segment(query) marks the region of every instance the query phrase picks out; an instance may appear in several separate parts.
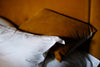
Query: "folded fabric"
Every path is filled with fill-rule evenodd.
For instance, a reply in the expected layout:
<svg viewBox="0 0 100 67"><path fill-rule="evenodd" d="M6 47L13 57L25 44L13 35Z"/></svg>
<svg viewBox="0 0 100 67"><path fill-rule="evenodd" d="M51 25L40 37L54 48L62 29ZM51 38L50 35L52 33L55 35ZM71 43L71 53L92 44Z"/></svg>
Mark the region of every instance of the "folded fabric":
<svg viewBox="0 0 100 67"><path fill-rule="evenodd" d="M43 36L31 34L19 31L15 28L14 27L10 27L10 25L0 24L0 67L39 67L38 64L46 58L43 55L44 51L45 52L53 46L55 46L53 45L57 42L64 44L62 39L61 39L57 36ZM57 65L57 66L62 67L61 65L66 66L67 65L63 65L63 62L60 63L56 62L56 64L54 65L53 63L52 65L52 62L55 63L52 60L51 64L49 64L49 67ZM70 61L72 61L71 58ZM56 61L55 59L54 61ZM62 64L60 65L58 64Z"/></svg>
<svg viewBox="0 0 100 67"><path fill-rule="evenodd" d="M56 42L60 42L61 44L62 39L58 38L60 37L54 36L44 36L36 35L32 34L19 31L15 28L9 27L7 25L7 27L3 25L0 24L0 67L39 67L38 64L43 61L45 57L43 55L44 51L45 52L51 48Z"/></svg>
<svg viewBox="0 0 100 67"><path fill-rule="evenodd" d="M80 45L93 36L96 31L94 27L93 27L89 24L71 17L64 15L52 10L48 9L43 9L41 10L35 14L32 18L28 19L30 20L22 24L19 28L22 30L37 34L48 35L52 36L56 36L68 38L71 38L75 40L75 41L71 43L74 43L69 45L67 42L65 47L64 45L62 48L62 46L54 52L55 56L56 59L60 62L62 58L60 54L65 55L68 51L70 49L74 48L74 49L79 45ZM57 48L56 46L55 48ZM77 41L78 40L80 41Z"/></svg>

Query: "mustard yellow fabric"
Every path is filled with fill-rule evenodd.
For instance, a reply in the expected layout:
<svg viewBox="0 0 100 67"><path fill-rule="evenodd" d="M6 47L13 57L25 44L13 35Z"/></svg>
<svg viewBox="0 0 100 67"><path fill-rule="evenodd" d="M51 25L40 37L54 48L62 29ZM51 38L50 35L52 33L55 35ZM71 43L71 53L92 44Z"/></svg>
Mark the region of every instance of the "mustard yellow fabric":
<svg viewBox="0 0 100 67"><path fill-rule="evenodd" d="M61 15L58 13L48 9L43 9L41 10L34 15L31 19L21 25L19 28L26 31L33 33L47 35L59 36L68 37L77 38L79 34L80 39L82 36L83 38L83 33L85 37L87 35L89 34L88 29L88 25L85 24L80 22L81 21L74 20L68 17L66 17L62 15Z"/></svg>
<svg viewBox="0 0 100 67"><path fill-rule="evenodd" d="M89 35L89 32L88 25L81 22L68 17L66 17L56 12L49 9L43 9L41 10L34 15L31 19L24 23L19 27L20 29L33 33L46 35L57 36L72 38L80 38L78 37L83 38L85 36ZM63 57L59 54L61 54L65 55L69 49L69 46L65 45L67 46L63 46L56 50L55 50L53 54L54 54L56 59L60 62L61 62L62 58Z"/></svg>

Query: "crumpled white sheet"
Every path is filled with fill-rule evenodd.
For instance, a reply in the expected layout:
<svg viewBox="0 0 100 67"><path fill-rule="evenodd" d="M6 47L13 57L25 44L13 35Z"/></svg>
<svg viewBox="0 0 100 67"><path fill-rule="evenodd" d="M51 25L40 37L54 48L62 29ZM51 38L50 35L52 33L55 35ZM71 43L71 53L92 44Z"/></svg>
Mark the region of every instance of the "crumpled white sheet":
<svg viewBox="0 0 100 67"><path fill-rule="evenodd" d="M0 25L0 67L38 67L38 64L42 61L44 60L43 53L45 52L57 42L60 42L61 44L61 40L63 44L63 39L62 41L59 37L55 36L40 36L36 35L23 32L16 30L16 28L8 27L6 27L2 25Z"/></svg>

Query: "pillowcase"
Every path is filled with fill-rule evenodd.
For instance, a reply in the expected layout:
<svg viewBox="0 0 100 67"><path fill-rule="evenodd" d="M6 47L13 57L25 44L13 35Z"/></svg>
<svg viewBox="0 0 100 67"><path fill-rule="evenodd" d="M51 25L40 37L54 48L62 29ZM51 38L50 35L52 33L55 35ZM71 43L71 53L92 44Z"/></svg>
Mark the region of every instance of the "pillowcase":
<svg viewBox="0 0 100 67"><path fill-rule="evenodd" d="M5 26L14 27L11 23L2 17L0 17L0 24Z"/></svg>
<svg viewBox="0 0 100 67"><path fill-rule="evenodd" d="M33 33L46 35L57 36L65 37L74 38L79 38L79 37L81 38L85 36L89 35L89 29L87 24L83 22L70 18L72 17L64 16L64 15L49 9L43 9L41 10L35 14L32 18L28 19L30 20L22 24L19 28L26 31Z"/></svg>
<svg viewBox="0 0 100 67"><path fill-rule="evenodd" d="M76 40L80 39L79 40L89 35L90 33L89 25L85 23L82 21L77 20L72 18L68 16L66 16L55 11L48 9L43 9L41 10L35 14L32 18L28 19L30 20L22 24L19 28L25 31L27 31L33 33L47 35L54 36L58 36L68 38L72 38ZM68 49L73 49L71 48L73 47L69 48L71 46L76 47L76 46L75 44L67 46L69 44L66 44L66 46L62 46L54 52L56 60L57 59L60 63L62 59L61 54L64 55L70 50Z"/></svg>
<svg viewBox="0 0 100 67"><path fill-rule="evenodd" d="M16 28L8 27L7 27L0 25L0 67L38 67L38 64L42 61L43 61L45 57L43 55L44 51L45 52L55 44L56 42L61 41L62 41L59 37L55 36L41 36L27 33L16 30Z"/></svg>

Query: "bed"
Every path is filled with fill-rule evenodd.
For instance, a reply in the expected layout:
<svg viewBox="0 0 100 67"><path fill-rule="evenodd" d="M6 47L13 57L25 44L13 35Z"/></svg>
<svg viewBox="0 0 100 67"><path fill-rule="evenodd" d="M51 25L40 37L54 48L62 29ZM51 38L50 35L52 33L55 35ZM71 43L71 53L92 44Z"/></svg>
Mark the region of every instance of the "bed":
<svg viewBox="0 0 100 67"><path fill-rule="evenodd" d="M59 38L59 36L37 35L32 33L26 32L24 32L18 29L8 21L1 17L0 18L0 67L97 67L100 62L99 60L88 53L76 50L74 50L71 54L67 55L65 55L64 60L63 58L62 62L58 62L55 58L54 56L46 57L48 56L46 56L50 48L56 44L54 43L61 43L63 46L64 44L65 43L63 39Z"/></svg>

